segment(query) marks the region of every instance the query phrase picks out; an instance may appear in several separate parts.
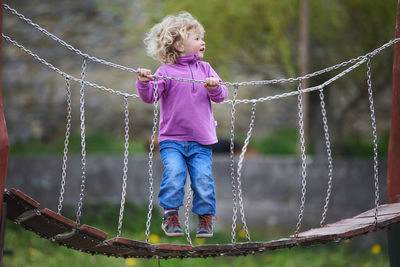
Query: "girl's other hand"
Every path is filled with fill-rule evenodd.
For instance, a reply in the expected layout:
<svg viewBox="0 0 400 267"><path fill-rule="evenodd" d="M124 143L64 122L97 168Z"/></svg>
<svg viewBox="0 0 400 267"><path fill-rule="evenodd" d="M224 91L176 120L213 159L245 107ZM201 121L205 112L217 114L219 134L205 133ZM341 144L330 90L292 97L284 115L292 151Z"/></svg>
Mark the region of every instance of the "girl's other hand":
<svg viewBox="0 0 400 267"><path fill-rule="evenodd" d="M153 79L152 74L151 76L151 71L152 70L139 68L137 69L138 73L138 77L139 81L143 82L147 82Z"/></svg>
<svg viewBox="0 0 400 267"><path fill-rule="evenodd" d="M206 79L204 84L205 88L210 89L208 90L216 89L220 84L219 80L216 78L210 77Z"/></svg>

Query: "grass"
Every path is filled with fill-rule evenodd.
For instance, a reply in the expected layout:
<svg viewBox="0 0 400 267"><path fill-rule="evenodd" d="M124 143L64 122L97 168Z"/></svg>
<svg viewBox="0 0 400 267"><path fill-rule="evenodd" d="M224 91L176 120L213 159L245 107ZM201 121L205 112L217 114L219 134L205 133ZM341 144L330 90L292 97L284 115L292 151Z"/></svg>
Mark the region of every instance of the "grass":
<svg viewBox="0 0 400 267"><path fill-rule="evenodd" d="M128 259L108 257L101 255L91 255L54 244L47 240L40 238L35 234L24 229L20 226L8 222L6 227L5 248L12 250L12 255L6 254L4 258L4 266L33 266L57 267L72 266L76 267L99 266L115 267L144 266L187 266L195 267L200 266L254 267L269 266L300 267L304 266L311 267L322 266L326 267L333 266L359 266L363 267L388 266L387 250L384 246L376 245L371 248L360 248L350 242L335 243L306 248L283 249L244 257L227 257L200 259L187 259L183 260L177 259L166 260L146 259ZM102 203L94 205L86 205L86 210L81 218L83 223L95 226L109 233L109 237L115 236L119 209L118 205L110 205ZM146 217L146 209L127 204L122 236L131 239L144 240L144 228ZM152 243L186 243L185 238L168 238L161 234L159 223L161 218L159 214L154 213L152 222L151 237ZM211 243L229 243L230 237L229 230L222 232L217 232L215 236L207 242ZM203 244L204 239L194 239L194 244ZM266 240L259 235L255 240ZM65 211L71 213L72 209ZM244 241L239 237L238 241Z"/></svg>

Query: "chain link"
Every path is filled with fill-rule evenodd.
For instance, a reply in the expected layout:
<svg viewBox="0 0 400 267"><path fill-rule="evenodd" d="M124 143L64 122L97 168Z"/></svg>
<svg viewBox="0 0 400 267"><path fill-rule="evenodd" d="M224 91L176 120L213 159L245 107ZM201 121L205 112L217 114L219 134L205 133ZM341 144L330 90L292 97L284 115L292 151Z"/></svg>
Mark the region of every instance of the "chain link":
<svg viewBox="0 0 400 267"><path fill-rule="evenodd" d="M68 154L69 142L71 123L71 97L70 82L68 77L66 77L65 82L66 80L66 85L67 107L67 120L65 137L64 144L63 162L62 166L61 185L59 200L58 209L58 214L61 214L62 207L64 198L66 179L67 166Z"/></svg>
<svg viewBox="0 0 400 267"><path fill-rule="evenodd" d="M300 91L301 93L305 93L322 89L326 87L330 84L347 74L367 61L367 59L363 57L362 59L340 73L330 79L319 85L303 89L285 93L273 95L271 96L258 98L256 99L246 99L236 100L237 103L243 103L264 102L292 96L297 95L298 95ZM233 101L231 100L227 100L223 102L231 103Z"/></svg>
<svg viewBox="0 0 400 267"><path fill-rule="evenodd" d="M232 104L231 109L231 118L230 139L230 158L231 180L232 185L233 203L233 209L232 226L232 230L231 234L232 238L232 244L236 243L236 231L237 209L237 191L235 182L234 153L234 140L235 136L234 132L235 128L235 116L236 108L235 110L237 96L239 87L240 86L236 85L234 87Z"/></svg>
<svg viewBox="0 0 400 267"><path fill-rule="evenodd" d="M88 86L113 94L121 96L125 96L135 98L136 98L140 97L136 94L128 94L114 89L108 88L104 86L77 78L62 71L38 56L38 55L34 53L6 35L2 34L2 35L4 39L20 49L31 56L38 61L65 78L67 78L67 77L71 80L79 83L83 83L84 85Z"/></svg>
<svg viewBox="0 0 400 267"><path fill-rule="evenodd" d="M119 69L130 72L134 72L137 73L137 70L117 64L86 54L72 46L40 26L16 11L16 10L10 7L6 4L3 4L4 8L24 21L28 24L30 25L52 39L68 49L79 55L83 57L102 64Z"/></svg>
<svg viewBox="0 0 400 267"><path fill-rule="evenodd" d="M185 207L185 223L184 221L185 226L186 238L191 247L192 245L192 241L190 235L189 218L189 208L191 203L193 192L193 190L189 187L186 204Z"/></svg>
<svg viewBox="0 0 400 267"><path fill-rule="evenodd" d="M299 91L298 96L298 105L299 127L300 139L301 151L302 169L301 173L302 177L302 187L301 194L302 192L300 211L298 217L298 221L296 225L295 235L294 233L295 238L298 238L299 231L301 226L301 223L303 216L305 206L306 194L306 169L307 165L306 163L305 144L304 133L303 112L303 105L302 100L301 85L301 81L299 81L298 90Z"/></svg>
<svg viewBox="0 0 400 267"><path fill-rule="evenodd" d="M321 228L324 225L326 218L328 210L328 207L332 190L333 172L333 163L331 147L329 132L328 123L327 119L326 112L323 89L321 89L319 94L320 100L321 111L323 124L324 133L326 149L327 154L328 166L328 185L327 194L325 200L325 204L323 210L323 212L320 223Z"/></svg>
<svg viewBox="0 0 400 267"><path fill-rule="evenodd" d="M80 224L81 208L82 210L84 194L86 178L86 151L85 128L85 108L84 106L85 102L84 98L85 92L84 88L84 84L83 81L80 85L80 115L81 125L80 123L81 131L81 165L82 163L81 170L81 176L80 195L77 212L76 219L76 223L79 227ZM85 75L87 59L85 58L84 57L82 65L81 78L82 82L85 78Z"/></svg>
<svg viewBox="0 0 400 267"><path fill-rule="evenodd" d="M124 209L126 198L127 176L128 171L129 153L129 117L128 98L124 96L124 116L125 128L124 126L125 134L124 153L124 157L123 164L124 162L123 173L123 182L122 187L121 202L119 218L118 227L118 232L117 237L121 236L123 220Z"/></svg>
<svg viewBox="0 0 400 267"><path fill-rule="evenodd" d="M64 77L70 77L70 79L76 82L83 83L88 86L113 94L136 98L140 97L136 94L129 94L110 88L87 81L83 81L80 79L66 73L55 67L34 53L6 35L2 34L3 38L22 50L55 72ZM300 90L303 93L319 90L325 87L361 65L366 62L368 56L372 57L389 47L398 42L400 42L400 38L392 40L379 48L367 54L331 67L326 69L336 69L342 66L355 63L355 64L340 73L324 83L320 85ZM308 78L327 72L323 70L301 77L285 79L245 82L238 83L228 82L221 83L228 86L233 85L233 86L256 85L264 85L276 83L280 83L297 81L306 78ZM294 91L280 94L278 94L271 96L254 99L236 99L236 103L243 103L264 102L297 95L299 91ZM164 76L152 75L156 78L161 78L175 80L185 82L204 83L204 81ZM223 104L231 104L233 100L226 100L220 103Z"/></svg>
<svg viewBox="0 0 400 267"><path fill-rule="evenodd" d="M368 58L367 65L367 80L369 99L370 109L371 115L371 121L373 140L374 162L374 170L375 192L375 225L377 228L378 222L378 217L379 197L379 188L378 165L378 151L377 134L377 130L375 116L375 112L373 98L372 86L371 77L371 60L372 59Z"/></svg>
<svg viewBox="0 0 400 267"><path fill-rule="evenodd" d="M241 179L243 163L245 154L250 141L255 122L256 102L253 102L251 111L251 115L249 127L246 138L243 145L241 153L239 157L237 172L237 181L238 195L241 218L243 226L243 228L245 232L247 240L250 242L251 240L245 217L244 210L244 206L243 202L242 193Z"/></svg>
<svg viewBox="0 0 400 267"><path fill-rule="evenodd" d="M153 154L154 146L155 138L156 138L158 119L158 106L159 102L158 97L158 81L156 77L154 80L154 104L153 102L154 110L153 125L152 132L150 148L149 155L149 159L148 163L149 169L148 174L149 172L149 190L150 194L149 199L148 213L147 218L145 236L146 234L146 242L150 244L150 230L151 220L152 214L154 193L153 182L154 182L153 175L153 160L154 152Z"/></svg>
<svg viewBox="0 0 400 267"><path fill-rule="evenodd" d="M294 78L277 79L245 82L236 83L230 82L224 82L223 84L232 86L236 84L240 86L277 84L280 83L295 82L299 81L313 77L335 70L353 63L364 60L368 57L372 57L379 53L383 50L387 48L400 41L400 38L396 38L386 43L380 47L364 55L357 57L318 71L298 77ZM93 61L115 68L129 72L133 73L137 73L138 70L124 66L91 56L77 49L56 36L24 16L6 4L3 4L4 8L24 21L33 27L52 39L68 49L81 56L89 59ZM204 83L204 81L200 81L188 79L184 81ZM174 79L174 77L162 76L156 76L160 78Z"/></svg>

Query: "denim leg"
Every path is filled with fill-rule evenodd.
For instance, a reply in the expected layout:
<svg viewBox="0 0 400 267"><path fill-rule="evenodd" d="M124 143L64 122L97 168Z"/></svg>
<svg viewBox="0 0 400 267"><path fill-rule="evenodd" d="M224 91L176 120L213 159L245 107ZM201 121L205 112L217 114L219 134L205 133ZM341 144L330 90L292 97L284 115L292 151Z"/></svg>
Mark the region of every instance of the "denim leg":
<svg viewBox="0 0 400 267"><path fill-rule="evenodd" d="M181 152L177 148L168 146L160 149L160 153L162 161L164 166L164 170L162 180L160 187L160 191L158 197L160 206L166 209L171 209L178 208L183 205L184 193L184 187L187 175L185 159Z"/></svg>
<svg viewBox="0 0 400 267"><path fill-rule="evenodd" d="M212 149L208 146L204 146L197 143L193 143L190 152L191 155L187 158L187 163L190 176L191 180L191 186L193 190L193 204L192 211L198 215L202 215L206 214L215 215L216 211L214 182L212 178Z"/></svg>

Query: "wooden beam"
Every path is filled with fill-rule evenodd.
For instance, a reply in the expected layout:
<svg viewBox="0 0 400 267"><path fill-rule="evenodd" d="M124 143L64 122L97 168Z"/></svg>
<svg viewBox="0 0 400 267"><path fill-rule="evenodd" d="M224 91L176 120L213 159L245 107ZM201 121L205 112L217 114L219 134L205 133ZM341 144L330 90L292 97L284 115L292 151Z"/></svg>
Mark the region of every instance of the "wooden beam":
<svg viewBox="0 0 400 267"><path fill-rule="evenodd" d="M3 108L2 97L2 86L0 81L0 199L3 203L4 190L5 186L7 166L8 160L9 147L9 143L6 125ZM3 0L0 0L0 33L2 33L3 10ZM2 38L0 38L0 62L2 62L2 53L1 49L2 45ZM0 77L1 75L1 65L0 67Z"/></svg>
<svg viewBox="0 0 400 267"><path fill-rule="evenodd" d="M6 204L3 203L4 193L6 179L6 175L8 160L9 147L9 143L6 125L3 108L2 97L2 86L0 80L0 199L1 203L0 208L0 224L1 222L0 231L0 266L2 266L4 243L5 216L6 212ZM3 0L0 0L0 33L2 33L3 17ZM0 36L0 63L2 63L2 39ZM2 64L0 64L0 78L2 72L1 68Z"/></svg>
<svg viewBox="0 0 400 267"><path fill-rule="evenodd" d="M388 202L392 203L400 202L400 43L397 43L394 48L394 53L392 91L392 113L390 139L389 141L388 154L387 190ZM400 256L398 252L400 249L400 224L396 224L389 227L387 231L388 245L388 251L390 266L400 266ZM400 0L398 0L397 7L397 14L395 36L396 38L400 38Z"/></svg>
<svg viewBox="0 0 400 267"><path fill-rule="evenodd" d="M400 202L400 43L397 43L394 48L393 76L392 99L391 129L390 134L390 138L388 150L388 163L387 184L387 188L388 202L393 203ZM397 10L396 31L395 37L400 39L400 0L398 0Z"/></svg>

